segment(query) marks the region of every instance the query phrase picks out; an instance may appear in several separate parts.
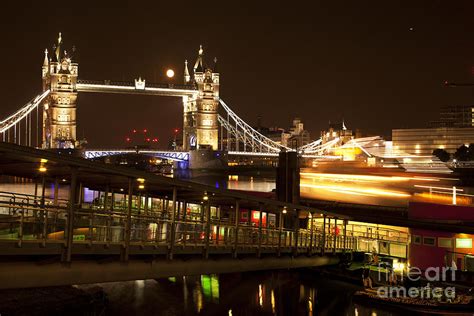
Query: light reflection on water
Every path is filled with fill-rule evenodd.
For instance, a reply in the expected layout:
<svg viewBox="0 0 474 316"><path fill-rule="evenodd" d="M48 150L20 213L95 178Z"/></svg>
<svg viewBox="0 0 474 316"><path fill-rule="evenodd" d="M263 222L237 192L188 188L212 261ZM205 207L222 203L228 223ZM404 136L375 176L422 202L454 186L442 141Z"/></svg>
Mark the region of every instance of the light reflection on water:
<svg viewBox="0 0 474 316"><path fill-rule="evenodd" d="M211 275L193 276L154 280L147 280L79 286L81 288L100 286L107 294L109 301L106 314L121 315L149 314L154 315L304 315L310 316L315 315L361 315L396 316L401 314L389 312L374 308L355 305L351 302L351 293L358 288L351 285L319 277L308 276L307 272L267 272L223 275Z"/></svg>

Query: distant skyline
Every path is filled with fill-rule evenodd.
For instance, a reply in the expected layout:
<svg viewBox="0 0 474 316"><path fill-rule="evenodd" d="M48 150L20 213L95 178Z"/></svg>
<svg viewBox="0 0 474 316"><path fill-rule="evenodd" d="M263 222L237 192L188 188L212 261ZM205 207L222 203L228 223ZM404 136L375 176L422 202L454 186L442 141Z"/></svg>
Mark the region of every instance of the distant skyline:
<svg viewBox="0 0 474 316"><path fill-rule="evenodd" d="M345 120L347 127L374 134L389 135L392 128L425 127L429 121L437 119L440 106L451 104L473 104L474 88L446 88L443 81L474 82L473 1L430 1L314 1L305 5L289 2L284 5L269 1L232 3L210 1L186 5L143 1L139 2L113 1L61 3L53 7L51 3L39 1L11 5L0 13L0 33L3 43L0 55L2 62L0 120L13 112L41 91L41 68L44 48L50 48L61 31L66 48L76 45L79 56L79 79L131 81L140 76L150 82L169 82L165 75L166 69L173 68L176 74L172 82L182 84L184 59L193 66L200 43L204 46L205 55L209 62L217 56L221 78L221 96L237 114L250 124L256 125L258 115L262 116L262 126L290 127L293 117L301 117L314 139L331 122ZM78 136L87 138L91 146L124 146L126 137L133 128L147 128L165 147L175 128L182 128L182 101L177 98L162 97L84 94L78 98Z"/></svg>

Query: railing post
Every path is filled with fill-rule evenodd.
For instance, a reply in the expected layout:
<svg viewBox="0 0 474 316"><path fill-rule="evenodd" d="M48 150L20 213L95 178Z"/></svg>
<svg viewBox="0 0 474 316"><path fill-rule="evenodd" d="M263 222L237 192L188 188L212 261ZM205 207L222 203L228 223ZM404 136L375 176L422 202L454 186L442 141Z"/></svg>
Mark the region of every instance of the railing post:
<svg viewBox="0 0 474 316"><path fill-rule="evenodd" d="M347 233L346 231L347 221L348 220L344 219L343 224L343 250L344 254L346 251L346 245Z"/></svg>
<svg viewBox="0 0 474 316"><path fill-rule="evenodd" d="M336 253L336 249L337 235L337 218L334 218L334 229L333 246L333 253Z"/></svg>
<svg viewBox="0 0 474 316"><path fill-rule="evenodd" d="M210 202L208 201L205 202L206 222L205 241L204 258L207 259L208 259L209 255L209 251L210 237L211 239L210 233L211 229L210 206Z"/></svg>
<svg viewBox="0 0 474 316"><path fill-rule="evenodd" d="M234 241L233 254L233 258L237 258L238 241L239 225L240 217L239 219L240 213L240 209L239 200L236 200L235 203L235 230Z"/></svg>
<svg viewBox="0 0 474 316"><path fill-rule="evenodd" d="M183 247L187 246L186 245L187 235L188 231L187 222L187 201L183 201L183 227L182 231Z"/></svg>
<svg viewBox="0 0 474 316"><path fill-rule="evenodd" d="M283 210L280 209L279 217L278 232L278 247L277 254L279 258L281 255L281 241L283 229L283 217L284 215Z"/></svg>
<svg viewBox="0 0 474 316"><path fill-rule="evenodd" d="M293 255L296 256L298 255L298 251L299 233L299 218L300 210L296 210L296 218L294 222L294 234L295 234L294 238L294 242Z"/></svg>
<svg viewBox="0 0 474 316"><path fill-rule="evenodd" d="M324 213L323 218L323 223L322 236L321 251L321 255L324 255L325 251L326 243L326 217L327 217Z"/></svg>
<svg viewBox="0 0 474 316"><path fill-rule="evenodd" d="M313 246L313 218L312 214L310 213L308 213L312 216L309 217L310 225L309 224L310 232L310 243L308 252L310 256L311 254L312 256Z"/></svg>
<svg viewBox="0 0 474 316"><path fill-rule="evenodd" d="M71 170L71 179L69 195L69 203L67 221L67 226L65 231L66 235L66 251L64 261L70 264L72 255L73 236L74 224L74 219L76 204L77 177L77 169L73 167ZM42 205L44 202L44 194L42 196ZM44 188L43 191L44 192Z"/></svg>
<svg viewBox="0 0 474 316"><path fill-rule="evenodd" d="M263 235L262 234L263 219L262 218L262 204L259 204L259 219L258 236L258 246L257 257L260 257L261 255L261 248Z"/></svg>
<svg viewBox="0 0 474 316"><path fill-rule="evenodd" d="M132 227L131 223L132 215L132 208L133 186L133 179L129 177L128 196L127 215L125 225L125 232L124 245L122 253L122 260L124 261L128 261L129 257L129 252L131 236L131 231Z"/></svg>
<svg viewBox="0 0 474 316"><path fill-rule="evenodd" d="M173 259L173 253L175 240L176 224L177 201L177 188L173 186L172 206L171 222L171 226L170 235L171 233L170 239L170 243L168 247L168 259Z"/></svg>

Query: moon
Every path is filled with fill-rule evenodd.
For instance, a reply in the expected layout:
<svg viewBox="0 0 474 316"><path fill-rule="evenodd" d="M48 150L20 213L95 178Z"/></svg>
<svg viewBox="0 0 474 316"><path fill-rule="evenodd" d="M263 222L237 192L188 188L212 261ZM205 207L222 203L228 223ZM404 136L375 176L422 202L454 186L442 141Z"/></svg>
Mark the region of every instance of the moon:
<svg viewBox="0 0 474 316"><path fill-rule="evenodd" d="M169 69L166 71L166 76L169 78L173 78L175 74L174 71L175 70Z"/></svg>

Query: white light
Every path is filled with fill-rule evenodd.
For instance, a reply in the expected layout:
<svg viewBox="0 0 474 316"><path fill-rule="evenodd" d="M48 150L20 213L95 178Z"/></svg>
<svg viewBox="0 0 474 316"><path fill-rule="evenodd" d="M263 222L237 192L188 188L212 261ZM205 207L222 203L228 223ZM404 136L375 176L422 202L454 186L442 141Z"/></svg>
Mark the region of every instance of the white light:
<svg viewBox="0 0 474 316"><path fill-rule="evenodd" d="M169 69L166 71L166 76L169 78L173 78L175 74L174 71L175 70Z"/></svg>

